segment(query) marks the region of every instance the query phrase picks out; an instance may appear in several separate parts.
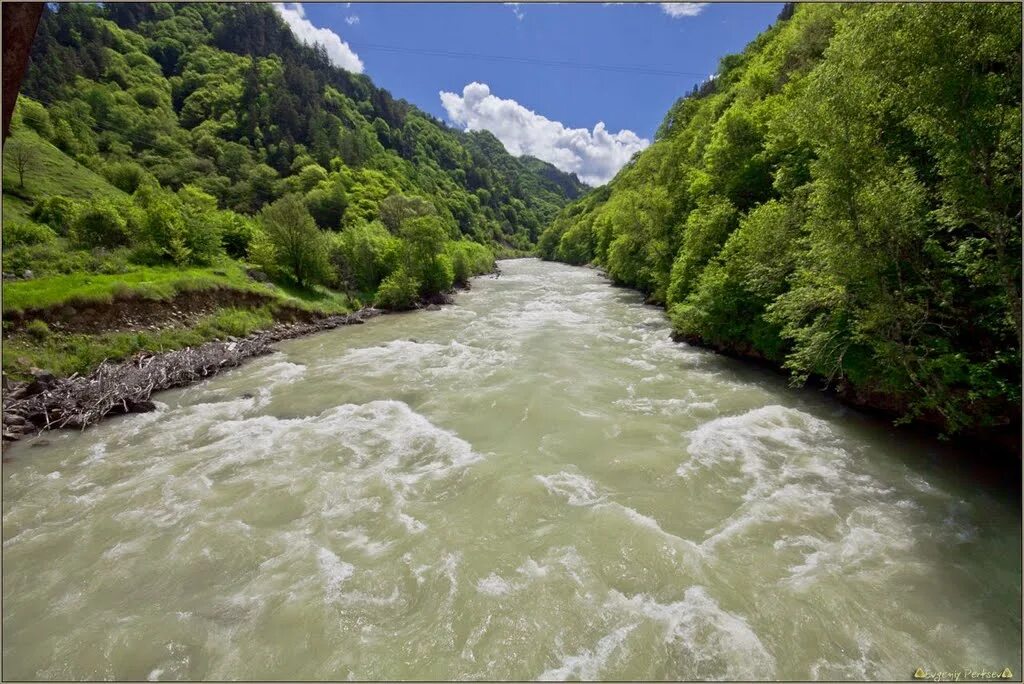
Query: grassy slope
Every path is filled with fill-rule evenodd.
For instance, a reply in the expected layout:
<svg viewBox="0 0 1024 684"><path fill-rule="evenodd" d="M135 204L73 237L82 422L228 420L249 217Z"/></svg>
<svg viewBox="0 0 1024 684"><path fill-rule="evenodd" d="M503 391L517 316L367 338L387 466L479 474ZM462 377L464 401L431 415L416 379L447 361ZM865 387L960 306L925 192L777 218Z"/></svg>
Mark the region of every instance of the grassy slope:
<svg viewBox="0 0 1024 684"><path fill-rule="evenodd" d="M63 195L77 199L89 199L101 196L128 197L125 193L110 184L102 177L79 163L26 127L13 131L10 141L17 141L31 148L33 161L32 166L25 172L25 187L20 189L17 171L11 163L3 165L3 222L13 219L29 220L28 214L35 199L52 195Z"/></svg>
<svg viewBox="0 0 1024 684"><path fill-rule="evenodd" d="M309 290L258 283L247 277L244 264L228 259L213 266L184 268L131 266L123 273L77 273L39 277L25 281L3 282L2 309L4 314L57 307L78 303L109 303L123 297L138 297L164 302L183 292L216 288L265 294L272 299L272 305L255 309L222 308L188 328L175 327L154 331L118 331L94 335L80 334L16 332L5 339L3 346L3 371L13 377L25 377L30 367L43 367L59 375L88 372L105 359L124 359L140 351L165 351L233 335L240 336L274 324L276 311L285 307L323 314L346 313L358 307L348 296L321 288ZM81 165L30 130L21 127L12 136L33 148L35 163L25 174L25 187L20 189L17 171L8 163L3 168L3 224L31 220L28 215L35 200L57 194L83 199L104 195L126 197L125 193L109 184L103 177Z"/></svg>

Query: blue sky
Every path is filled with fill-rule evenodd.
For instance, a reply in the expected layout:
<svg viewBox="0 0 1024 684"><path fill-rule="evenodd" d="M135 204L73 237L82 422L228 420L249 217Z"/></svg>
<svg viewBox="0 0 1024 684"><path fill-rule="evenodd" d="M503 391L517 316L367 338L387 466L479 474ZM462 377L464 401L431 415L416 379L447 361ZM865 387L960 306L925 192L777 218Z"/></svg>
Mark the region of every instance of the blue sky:
<svg viewBox="0 0 1024 684"><path fill-rule="evenodd" d="M333 60L343 68L366 73L380 86L459 128L490 129L514 155L529 152L594 184L606 181L635 152L651 140L667 109L678 97L715 72L720 57L740 50L778 17L782 3L753 3L615 4L310 3L277 7L300 38L324 43Z"/></svg>

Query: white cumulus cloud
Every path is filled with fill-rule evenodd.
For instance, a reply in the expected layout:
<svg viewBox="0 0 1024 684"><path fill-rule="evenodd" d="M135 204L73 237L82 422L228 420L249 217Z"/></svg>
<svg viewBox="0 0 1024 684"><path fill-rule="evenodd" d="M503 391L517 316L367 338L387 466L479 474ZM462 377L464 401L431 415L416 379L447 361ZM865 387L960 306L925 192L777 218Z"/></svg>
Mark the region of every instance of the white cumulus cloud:
<svg viewBox="0 0 1024 684"><path fill-rule="evenodd" d="M591 185L600 185L610 180L635 153L647 147L650 142L627 129L614 133L607 131L604 122L598 122L590 132L585 128L568 128L563 123L551 120L526 108L514 100L500 98L492 94L488 85L476 81L465 86L461 95L444 91L440 92L441 102L452 122L469 130L487 130L496 136L510 153L517 156L527 154L548 162L565 172L576 173L581 180Z"/></svg>
<svg viewBox="0 0 1024 684"><path fill-rule="evenodd" d="M520 8L520 3L516 2L506 2L505 5L511 7L514 14L517 20L522 21L525 15L525 14Z"/></svg>
<svg viewBox="0 0 1024 684"><path fill-rule="evenodd" d="M349 25L354 25L359 23L360 20L358 15L353 15L345 18L345 22Z"/></svg>
<svg viewBox="0 0 1024 684"><path fill-rule="evenodd" d="M274 9L289 26L297 38L304 43L323 45L332 63L341 68L354 73L362 73L364 68L363 63L355 52L332 30L314 26L305 16L305 12L301 4L296 3L292 4L274 4Z"/></svg>
<svg viewBox="0 0 1024 684"><path fill-rule="evenodd" d="M708 3L680 2L666 2L660 4L662 10L672 18L691 17L700 14Z"/></svg>

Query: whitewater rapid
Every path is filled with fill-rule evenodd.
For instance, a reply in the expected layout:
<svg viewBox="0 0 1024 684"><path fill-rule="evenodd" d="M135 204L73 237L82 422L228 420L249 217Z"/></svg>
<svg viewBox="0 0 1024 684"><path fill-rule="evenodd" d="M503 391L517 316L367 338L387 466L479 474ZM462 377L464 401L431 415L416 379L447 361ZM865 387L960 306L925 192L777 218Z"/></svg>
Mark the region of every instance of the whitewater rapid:
<svg viewBox="0 0 1024 684"><path fill-rule="evenodd" d="M501 278L480 278L448 308L389 316L277 345L279 351L190 388L160 394L156 412L110 420L86 431L48 434L49 446L17 444L3 467L3 675L5 679L907 679L919 667L932 671L1021 669L1020 505L950 473L941 462L964 456L857 414L812 391L790 389L782 378L671 340L665 315L629 291L611 287L593 270L529 260L503 261Z"/></svg>

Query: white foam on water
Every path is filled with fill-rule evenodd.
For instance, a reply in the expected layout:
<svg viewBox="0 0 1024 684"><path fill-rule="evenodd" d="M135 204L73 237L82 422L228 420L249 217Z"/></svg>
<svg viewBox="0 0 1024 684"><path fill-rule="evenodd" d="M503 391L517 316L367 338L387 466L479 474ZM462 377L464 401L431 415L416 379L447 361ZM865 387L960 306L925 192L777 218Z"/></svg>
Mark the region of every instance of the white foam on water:
<svg viewBox="0 0 1024 684"><path fill-rule="evenodd" d="M413 517L403 512L399 512L398 519L410 534L417 534L427 529L427 525Z"/></svg>
<svg viewBox="0 0 1024 684"><path fill-rule="evenodd" d="M584 476L576 473L562 471L548 476L536 475L535 479L542 483L550 493L567 499L569 504L575 506L589 506L603 501L605 496L599 489L598 485Z"/></svg>
<svg viewBox="0 0 1024 684"><path fill-rule="evenodd" d="M460 655L464 659L474 663L476 659L473 650L473 649L488 630L492 618L492 614L488 613L483 621L476 627L473 630L467 638Z"/></svg>
<svg viewBox="0 0 1024 684"><path fill-rule="evenodd" d="M341 586L355 573L355 568L352 564L342 560L333 552L321 546L317 552L317 561L328 599L335 601L342 597Z"/></svg>
<svg viewBox="0 0 1024 684"><path fill-rule="evenodd" d="M89 451L89 455L86 459L82 461L81 466L89 465L103 461L105 459L107 452L107 446L106 442L99 442L90 447Z"/></svg>
<svg viewBox="0 0 1024 684"><path fill-rule="evenodd" d="M800 563L789 568L789 574L780 582L798 591L806 590L827 577L849 579L858 578L872 580L883 578L895 568L905 571L926 570L913 557L915 541L913 529L887 509L864 506L857 509L847 516L838 527L836 538L824 539L813 536L801 537L795 542L810 549Z"/></svg>
<svg viewBox="0 0 1024 684"><path fill-rule="evenodd" d="M666 531L656 519L641 513L630 507L613 502L609 503L599 504L599 507L615 511L622 514L631 522L645 529L655 533L671 544L675 548L685 551L688 559L699 559L704 556L704 551L701 546L692 541Z"/></svg>
<svg viewBox="0 0 1024 684"><path fill-rule="evenodd" d="M515 589L511 583L495 573L492 573L485 578L478 580L476 586L478 591L491 596L502 596L510 593Z"/></svg>
<svg viewBox="0 0 1024 684"><path fill-rule="evenodd" d="M330 368L347 374L358 371L361 375L371 377L397 376L406 380L423 382L440 381L462 385L477 384L499 370L513 365L518 357L506 349L497 349L463 343L455 339L445 344L405 340L395 340L381 345L352 349L331 362Z"/></svg>
<svg viewBox="0 0 1024 684"><path fill-rule="evenodd" d="M517 573L535 579L541 578L547 576L549 570L548 567L539 564L531 558L528 557L524 564L517 568Z"/></svg>
<svg viewBox="0 0 1024 684"><path fill-rule="evenodd" d="M340 530L335 533L348 541L348 548L353 548L358 550L371 557L375 557L380 555L387 551L391 546L391 542L384 542L372 540L362 528L358 528L351 530Z"/></svg>
<svg viewBox="0 0 1024 684"><path fill-rule="evenodd" d="M705 402L679 398L653 399L642 396L635 396L630 398L615 400L613 404L632 412L646 415L679 416L705 415L709 413L713 413L716 408L715 402Z"/></svg>
<svg viewBox="0 0 1024 684"><path fill-rule="evenodd" d="M857 636L857 653L856 657L838 661L822 658L815 661L810 668L812 678L818 680L830 679L857 680L863 681L883 679L884 673L878 662L869 656L872 649L871 640L864 634L860 632Z"/></svg>
<svg viewBox="0 0 1024 684"><path fill-rule="evenodd" d="M615 590L610 591L608 608L640 616L662 625L664 642L674 647L696 666L696 671L683 673L685 679L725 678L730 679L771 679L775 666L775 661L744 617L723 610L702 586L693 586L685 590L682 600L669 604L660 603L645 595L626 596Z"/></svg>
<svg viewBox="0 0 1024 684"><path fill-rule="evenodd" d="M658 366L642 359L638 359L630 357L622 357L617 360L624 364L643 371L654 371L658 369Z"/></svg>
<svg viewBox="0 0 1024 684"><path fill-rule="evenodd" d="M690 433L687 451L691 459L679 467L677 474L684 477L697 470L738 463L743 474L754 480L756 484L770 485L765 478L771 466L783 465L786 454L827 452L842 459L843 453L838 447L837 440L827 423L804 412L778 405L772 405L754 409L743 414L715 419L701 425Z"/></svg>
<svg viewBox="0 0 1024 684"><path fill-rule="evenodd" d="M582 681L600 680L602 671L606 666L609 660L619 647L623 645L631 632L636 628L637 623L620 627L600 639L592 650L586 650L574 655L562 655L559 665L540 674L536 679L542 681L563 681L575 676Z"/></svg>

